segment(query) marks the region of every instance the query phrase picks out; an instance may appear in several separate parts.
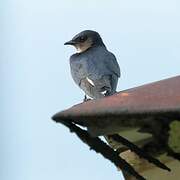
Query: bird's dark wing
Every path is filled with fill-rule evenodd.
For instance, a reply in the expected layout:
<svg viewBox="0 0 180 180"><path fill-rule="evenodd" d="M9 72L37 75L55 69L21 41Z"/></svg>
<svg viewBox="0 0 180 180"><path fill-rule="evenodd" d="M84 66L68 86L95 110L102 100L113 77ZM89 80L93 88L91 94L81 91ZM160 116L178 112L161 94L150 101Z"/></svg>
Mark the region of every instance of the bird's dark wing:
<svg viewBox="0 0 180 180"><path fill-rule="evenodd" d="M110 77L111 89L111 91L107 91L106 95L111 95L115 93L116 91L118 81L118 77L119 78L121 74L120 73L120 68L115 56L110 52L108 52L108 54L104 60L106 65L112 73Z"/></svg>
<svg viewBox="0 0 180 180"><path fill-rule="evenodd" d="M111 95L115 93L116 91L116 90L118 79L120 76L120 68L116 59L116 57L110 52L106 50L108 49L103 48L99 48L93 53L95 54L94 56L92 52L91 55L92 55L88 63L88 71L89 77L96 85L96 82L100 82L97 84L101 84L103 89L103 87L106 87L107 90L108 88L108 94Z"/></svg>
<svg viewBox="0 0 180 180"><path fill-rule="evenodd" d="M105 48L99 47L101 48L97 48L93 51L92 51L87 60L88 64L88 71L91 76L91 79L95 79L93 80L100 79L102 76L107 75L117 75L115 76L120 77L120 68L117 61L115 56Z"/></svg>
<svg viewBox="0 0 180 180"><path fill-rule="evenodd" d="M104 58L103 57L104 62L109 70L114 74L118 76L119 78L120 76L120 68L116 59L116 58L113 53L112 53L108 51L107 52Z"/></svg>

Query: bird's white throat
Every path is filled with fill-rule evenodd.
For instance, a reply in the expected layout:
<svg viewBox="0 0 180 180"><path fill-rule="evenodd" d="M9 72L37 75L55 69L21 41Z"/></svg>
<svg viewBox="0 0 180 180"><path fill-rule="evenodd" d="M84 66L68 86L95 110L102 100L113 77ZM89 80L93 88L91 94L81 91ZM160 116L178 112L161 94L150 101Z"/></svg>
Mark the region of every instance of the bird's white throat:
<svg viewBox="0 0 180 180"><path fill-rule="evenodd" d="M82 53L83 51L80 47L76 47L76 52L78 53Z"/></svg>
<svg viewBox="0 0 180 180"><path fill-rule="evenodd" d="M88 46L76 46L76 52L79 53L85 52L85 51L91 47L90 45Z"/></svg>
<svg viewBox="0 0 180 180"><path fill-rule="evenodd" d="M75 45L75 47L77 51L77 53L81 53L85 51L91 47L92 45L92 40L91 39L87 39L85 42L79 43Z"/></svg>

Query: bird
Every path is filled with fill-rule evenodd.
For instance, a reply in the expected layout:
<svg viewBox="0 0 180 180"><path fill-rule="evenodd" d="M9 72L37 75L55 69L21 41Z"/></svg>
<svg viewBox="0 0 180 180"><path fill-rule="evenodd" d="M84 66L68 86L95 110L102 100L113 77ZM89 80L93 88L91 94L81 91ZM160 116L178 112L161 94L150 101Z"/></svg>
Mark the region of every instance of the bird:
<svg viewBox="0 0 180 180"><path fill-rule="evenodd" d="M84 101L90 100L86 97L90 97L92 99L98 99L115 94L119 77L120 79L120 68L116 58L114 54L107 49L99 33L95 31L91 30L84 30L76 35L69 41L65 42L64 45L73 45L76 49L76 53L70 56L70 68L72 77L75 83L85 92Z"/></svg>

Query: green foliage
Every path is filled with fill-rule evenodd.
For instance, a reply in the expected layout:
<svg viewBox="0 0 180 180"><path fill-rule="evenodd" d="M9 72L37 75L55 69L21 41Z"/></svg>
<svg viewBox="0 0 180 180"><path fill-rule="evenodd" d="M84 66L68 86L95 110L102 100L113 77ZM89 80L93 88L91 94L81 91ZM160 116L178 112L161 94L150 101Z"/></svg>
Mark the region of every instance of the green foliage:
<svg viewBox="0 0 180 180"><path fill-rule="evenodd" d="M180 121L176 120L177 121L174 121L170 124L169 137L168 143L169 145L176 153L180 153Z"/></svg>

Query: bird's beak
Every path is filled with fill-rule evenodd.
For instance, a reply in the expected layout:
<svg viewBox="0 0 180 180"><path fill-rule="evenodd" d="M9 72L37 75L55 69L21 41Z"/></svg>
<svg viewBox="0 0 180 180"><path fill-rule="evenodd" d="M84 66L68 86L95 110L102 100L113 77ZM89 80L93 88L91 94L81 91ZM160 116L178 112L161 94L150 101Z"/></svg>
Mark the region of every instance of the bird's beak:
<svg viewBox="0 0 180 180"><path fill-rule="evenodd" d="M72 40L65 42L64 45L75 45L75 42Z"/></svg>

